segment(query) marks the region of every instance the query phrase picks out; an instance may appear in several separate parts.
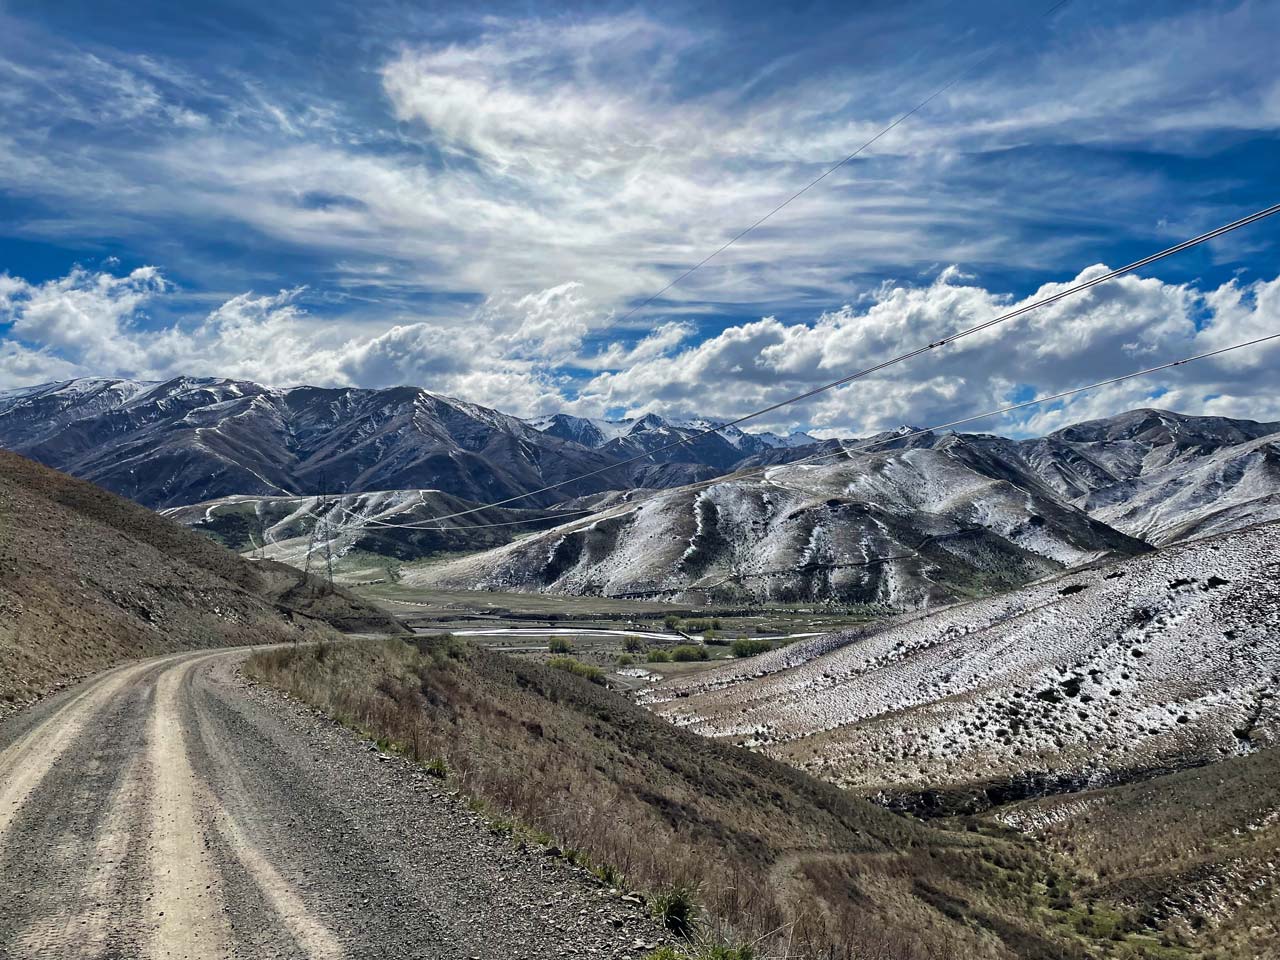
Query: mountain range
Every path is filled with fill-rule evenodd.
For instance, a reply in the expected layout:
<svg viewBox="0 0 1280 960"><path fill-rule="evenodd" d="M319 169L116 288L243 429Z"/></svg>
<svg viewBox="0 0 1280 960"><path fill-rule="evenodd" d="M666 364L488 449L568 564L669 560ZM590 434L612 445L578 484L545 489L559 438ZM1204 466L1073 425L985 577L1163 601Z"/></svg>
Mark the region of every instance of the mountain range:
<svg viewBox="0 0 1280 960"><path fill-rule="evenodd" d="M574 521L485 552L415 570L408 576L424 584L619 596L702 597L711 602L840 600L904 609L982 595L1104 558L1142 554L1154 546L1280 518L1280 424L1188 416L1145 409L1065 428L1044 438L1017 440L982 434L888 434L882 447L824 464L785 464L696 486L644 493Z"/></svg>
<svg viewBox="0 0 1280 960"><path fill-rule="evenodd" d="M271 388L245 381L179 379L160 383L88 378L0 393L0 445L159 509L235 548L303 564L308 553L392 563L409 581L428 586L733 602L846 602L906 609L990 594L1072 567L1280 517L1280 424L1141 409L1019 441L994 435L899 431L877 435L874 450L844 454L845 441L748 433L729 426L700 437L715 421L643 417L612 421L559 414L529 421L415 388ZM564 481L563 487L453 519L435 519ZM827 453L824 463L790 463Z"/></svg>
<svg viewBox="0 0 1280 960"><path fill-rule="evenodd" d="M481 406L412 387L381 389L299 387L275 389L244 380L178 378L163 382L86 378L0 392L0 445L153 508L179 506L235 494L290 495L326 492L359 493L400 489L433 489L478 502L502 499L598 470L696 433L712 424L675 423L652 415L631 421L588 420L563 415L530 422ZM771 449L801 445L810 438L746 434L730 427L723 436L715 435L525 500L521 506L544 506L570 496L616 489L673 486L717 476L746 458Z"/></svg>

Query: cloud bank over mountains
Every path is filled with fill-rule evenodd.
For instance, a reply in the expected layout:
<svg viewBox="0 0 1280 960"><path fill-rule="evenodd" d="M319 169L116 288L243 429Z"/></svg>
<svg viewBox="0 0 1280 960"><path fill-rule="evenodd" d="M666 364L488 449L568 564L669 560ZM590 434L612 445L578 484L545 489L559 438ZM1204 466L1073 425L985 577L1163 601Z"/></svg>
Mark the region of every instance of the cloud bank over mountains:
<svg viewBox="0 0 1280 960"><path fill-rule="evenodd" d="M1068 280L1043 286L1023 301L984 288L953 267L923 285L884 285L856 302L799 323L768 317L734 325L697 343L688 324L667 323L633 345L614 342L592 353L582 350L587 304L572 283L511 302L485 303L466 330L424 322L396 325L376 335L347 337L313 321L299 302L304 290L232 297L203 316L158 329L144 322L150 310L178 292L159 270L148 266L123 275L78 268L63 278L36 285L5 274L0 280L0 322L9 326L0 348L0 388L93 374L159 379L182 374L235 377L283 386L296 384L378 386L412 384L528 416L564 410L593 417L613 412L733 417L967 327L1107 271L1099 264ZM1210 289L1131 276L1108 283L816 399L758 424L779 429L798 427L843 434L951 419L1040 393L1053 392L1280 331L1280 278L1244 284L1234 280ZM1013 422L1031 433L1148 402L1190 413L1280 420L1280 401L1273 388L1280 347L1269 345L1099 391Z"/></svg>

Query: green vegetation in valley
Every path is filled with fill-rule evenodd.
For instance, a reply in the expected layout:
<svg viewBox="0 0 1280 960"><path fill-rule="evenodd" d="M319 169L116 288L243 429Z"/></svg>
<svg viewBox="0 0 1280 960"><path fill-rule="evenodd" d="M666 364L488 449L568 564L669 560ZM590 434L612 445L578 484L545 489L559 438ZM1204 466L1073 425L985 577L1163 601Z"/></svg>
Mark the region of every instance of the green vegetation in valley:
<svg viewBox="0 0 1280 960"><path fill-rule="evenodd" d="M731 645L731 651L736 658L746 658L766 652L772 649L772 645L766 641L748 638L743 638L734 641Z"/></svg>
<svg viewBox="0 0 1280 960"><path fill-rule="evenodd" d="M604 672L596 666L583 663L571 657L563 656L550 658L547 663L549 667L566 672L598 684L604 684Z"/></svg>

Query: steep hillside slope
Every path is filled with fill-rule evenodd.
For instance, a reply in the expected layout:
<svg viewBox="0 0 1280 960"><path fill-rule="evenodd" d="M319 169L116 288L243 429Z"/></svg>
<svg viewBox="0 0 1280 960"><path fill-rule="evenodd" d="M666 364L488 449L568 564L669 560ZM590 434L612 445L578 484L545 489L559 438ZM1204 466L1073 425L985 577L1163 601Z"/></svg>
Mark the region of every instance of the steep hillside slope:
<svg viewBox="0 0 1280 960"><path fill-rule="evenodd" d="M761 476L719 481L708 488L662 491L488 552L411 573L414 583L617 596L700 596L719 601L761 600L792 601L838 600L907 608L989 593L1113 553L1135 554L1148 547L1059 502L1037 481L1019 485L1004 478L1003 466L978 463L968 453L969 439L951 436L928 448L898 450L829 465L778 466Z"/></svg>
<svg viewBox="0 0 1280 960"><path fill-rule="evenodd" d="M1280 435L1274 434L1221 449L1188 462L1175 462L1089 494L1080 505L1092 515L1112 525L1154 543L1168 543L1280 518Z"/></svg>
<svg viewBox="0 0 1280 960"><path fill-rule="evenodd" d="M771 653L752 663L669 683L651 694L663 715L708 735L749 743L840 784L921 810L974 809L1013 798L1139 779L1159 771L1203 764L1277 744L1280 726L1280 524L1272 523L1163 549L1155 553L1070 574L1009 593L887 626Z"/></svg>
<svg viewBox="0 0 1280 960"><path fill-rule="evenodd" d="M1273 747L1202 767L1166 775L1141 783L1023 802L995 813L991 819L1027 834L1076 867L1088 883L1087 892L1149 917L1172 932L1174 941L1200 948L1206 957L1280 957L1280 777L1280 748Z"/></svg>
<svg viewBox="0 0 1280 960"><path fill-rule="evenodd" d="M395 622L350 594L335 592L281 564L253 564L181 526L111 494L10 453L0 451L0 713L24 703L77 676L124 659L196 647L291 640L330 634L326 620L340 627L396 630Z"/></svg>
<svg viewBox="0 0 1280 960"><path fill-rule="evenodd" d="M549 666L506 657L445 637L281 651L256 656L246 669L424 764L476 799L501 829L592 866L610 884L648 892L653 909L666 909L669 924L756 945L750 956L825 958L831 960L970 958L1081 960L1090 957L1136 958L1155 933L1136 921L1110 939L1110 928L1083 933L1047 891L1073 882L1020 838L946 829L898 816L773 760L678 730L610 691Z"/></svg>
<svg viewBox="0 0 1280 960"><path fill-rule="evenodd" d="M1122 531L1155 543L1166 543L1196 535L1222 531L1280 517L1275 497L1280 491L1280 424L1212 417L1192 417L1161 410L1137 409L1112 418L1076 424L1037 440L1011 442L993 438L987 441L991 453L1018 469L1029 470L1065 500Z"/></svg>

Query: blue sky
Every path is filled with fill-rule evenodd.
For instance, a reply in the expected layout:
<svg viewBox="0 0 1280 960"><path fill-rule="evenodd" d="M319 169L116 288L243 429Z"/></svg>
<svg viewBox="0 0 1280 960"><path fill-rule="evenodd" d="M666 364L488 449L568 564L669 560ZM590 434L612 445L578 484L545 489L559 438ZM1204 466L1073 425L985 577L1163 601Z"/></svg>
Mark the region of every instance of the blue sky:
<svg viewBox="0 0 1280 960"><path fill-rule="evenodd" d="M961 326L1104 264L1114 266L1280 199L1280 83L1273 65L1280 6L1266 2L1139 3L1075 0L1047 18L1042 4L912 2L845 4L359 4L11 4L0 1L0 388L79 375L230 375L274 383L415 384L525 415L553 411L735 416ZM1008 328L771 418L764 426L844 433L946 419L1280 329L1280 223L1267 222ZM1151 400L1189 411L1280 419L1274 349L1111 390L992 429L1037 430ZM962 79L871 149L656 302L619 322L632 307L949 79Z"/></svg>

